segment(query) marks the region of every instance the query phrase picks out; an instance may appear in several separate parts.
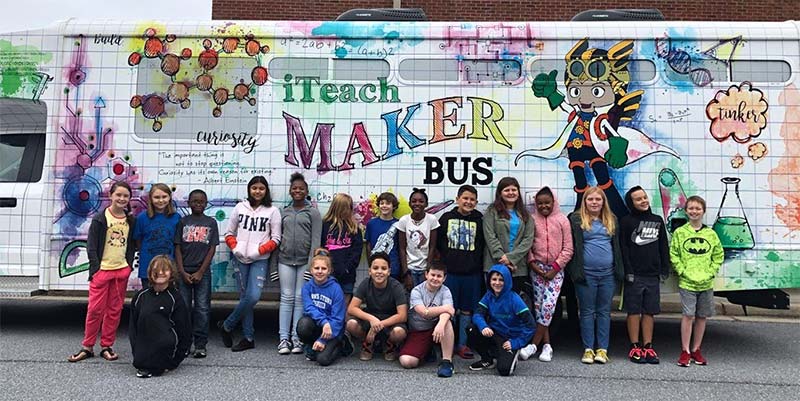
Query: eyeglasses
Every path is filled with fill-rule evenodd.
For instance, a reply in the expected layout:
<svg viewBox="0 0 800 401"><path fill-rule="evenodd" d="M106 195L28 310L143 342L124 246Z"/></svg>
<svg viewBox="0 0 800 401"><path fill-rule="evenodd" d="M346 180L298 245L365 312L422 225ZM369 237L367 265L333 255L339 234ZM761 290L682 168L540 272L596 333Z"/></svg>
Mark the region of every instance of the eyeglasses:
<svg viewBox="0 0 800 401"><path fill-rule="evenodd" d="M591 79L597 81L609 81L610 70L607 65L607 61L600 59L585 60L577 59L569 61L568 65L567 72L570 79L576 80L587 76Z"/></svg>
<svg viewBox="0 0 800 401"><path fill-rule="evenodd" d="M683 75L688 75L691 81L697 86L702 87L709 85L713 80L710 70L703 68L692 68L692 59L688 52L681 49L673 49L671 43L671 38L666 37L656 38L655 43L656 51L658 56L666 60L670 68L677 73Z"/></svg>

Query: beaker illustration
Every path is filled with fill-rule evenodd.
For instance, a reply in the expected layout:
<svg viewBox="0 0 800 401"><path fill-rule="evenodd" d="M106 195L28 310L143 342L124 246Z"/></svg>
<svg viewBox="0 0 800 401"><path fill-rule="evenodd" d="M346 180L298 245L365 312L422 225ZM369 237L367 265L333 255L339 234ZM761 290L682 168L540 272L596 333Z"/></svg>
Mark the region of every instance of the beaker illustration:
<svg viewBox="0 0 800 401"><path fill-rule="evenodd" d="M668 168L663 168L659 174L659 179L660 191L663 215L666 221L667 229L671 234L674 230L688 222L688 218L685 212L685 204L687 197L677 176L674 171Z"/></svg>
<svg viewBox="0 0 800 401"><path fill-rule="evenodd" d="M754 247L754 237L744 210L739 193L739 184L741 179L737 177L724 177L720 180L725 184L725 189L713 228L719 238L724 249L729 250L733 250L750 249ZM732 186L735 197L728 197L731 188Z"/></svg>

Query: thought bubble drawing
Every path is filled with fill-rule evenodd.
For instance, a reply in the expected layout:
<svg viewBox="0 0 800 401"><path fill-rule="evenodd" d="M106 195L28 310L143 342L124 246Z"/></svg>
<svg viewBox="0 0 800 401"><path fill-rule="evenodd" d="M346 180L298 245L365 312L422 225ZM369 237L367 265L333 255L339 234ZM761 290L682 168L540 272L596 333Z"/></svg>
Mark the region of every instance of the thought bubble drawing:
<svg viewBox="0 0 800 401"><path fill-rule="evenodd" d="M732 85L727 91L718 91L714 98L708 104L706 108L706 115L711 120L710 133L717 141L722 142L731 137L738 143L746 143L758 136L767 124L767 114L768 104L762 91L752 88L752 84L744 81L740 86Z"/></svg>
<svg viewBox="0 0 800 401"><path fill-rule="evenodd" d="M767 153L767 149L766 145L762 142L757 142L748 146L748 156L754 161L758 161L762 159Z"/></svg>
<svg viewBox="0 0 800 401"><path fill-rule="evenodd" d="M739 154L738 153L730 160L731 166L732 168L737 169L743 166L744 162L744 158Z"/></svg>

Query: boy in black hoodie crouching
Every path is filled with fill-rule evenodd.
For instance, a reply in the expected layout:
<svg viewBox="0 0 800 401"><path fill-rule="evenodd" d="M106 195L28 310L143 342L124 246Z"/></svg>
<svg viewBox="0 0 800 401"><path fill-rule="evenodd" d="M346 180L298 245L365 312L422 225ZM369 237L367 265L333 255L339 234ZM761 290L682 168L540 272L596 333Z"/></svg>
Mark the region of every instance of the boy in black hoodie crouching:
<svg viewBox="0 0 800 401"><path fill-rule="evenodd" d="M631 213L620 220L620 240L625 270L625 284L623 298L623 307L627 314L627 327L631 346L628 358L633 362L655 364L659 363L659 358L652 346L654 315L660 313L660 278L662 283L669 277L670 265L668 239L663 219L651 212L648 195L640 186L635 186L626 193L625 200ZM640 324L642 340L640 344Z"/></svg>

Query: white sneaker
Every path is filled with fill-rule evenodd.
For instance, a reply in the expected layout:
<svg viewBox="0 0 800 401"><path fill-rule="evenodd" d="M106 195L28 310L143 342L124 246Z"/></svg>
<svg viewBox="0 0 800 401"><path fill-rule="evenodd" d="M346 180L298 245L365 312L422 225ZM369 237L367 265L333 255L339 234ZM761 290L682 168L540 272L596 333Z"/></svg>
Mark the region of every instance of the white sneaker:
<svg viewBox="0 0 800 401"><path fill-rule="evenodd" d="M553 350L550 344L544 344L542 348L542 350L539 356L539 360L543 362L550 362L552 359Z"/></svg>
<svg viewBox="0 0 800 401"><path fill-rule="evenodd" d="M287 355L291 353L291 351L292 345L290 341L286 339L282 339L279 343L278 348L278 354L283 355Z"/></svg>
<svg viewBox="0 0 800 401"><path fill-rule="evenodd" d="M528 345L524 347L519 350L519 358L522 360L527 360L536 353L537 349L536 345L532 344L528 344Z"/></svg>

